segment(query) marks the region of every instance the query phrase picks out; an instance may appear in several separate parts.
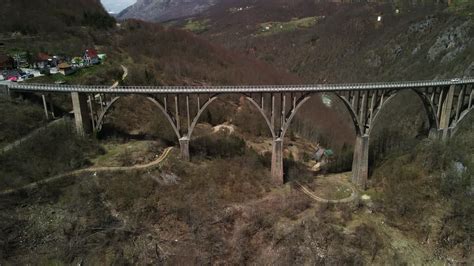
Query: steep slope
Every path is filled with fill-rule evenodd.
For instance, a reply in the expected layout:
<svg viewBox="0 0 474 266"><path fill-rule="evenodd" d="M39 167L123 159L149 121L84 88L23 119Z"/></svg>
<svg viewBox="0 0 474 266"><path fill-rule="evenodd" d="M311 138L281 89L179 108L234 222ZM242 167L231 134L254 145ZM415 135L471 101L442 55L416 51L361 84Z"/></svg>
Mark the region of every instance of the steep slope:
<svg viewBox="0 0 474 266"><path fill-rule="evenodd" d="M468 5L455 5L447 9L445 5L430 5L398 6L387 4L359 4L323 3L307 0L299 0L289 3L280 0L260 1L241 1L230 0L221 2L193 19L194 23L205 22L206 28L202 35L229 48L248 53L275 65L297 74L308 82L354 82L392 80L425 79L469 75L465 72L474 60L474 52L473 24L470 15L473 8ZM183 27L190 22L182 21ZM382 21L377 21L380 15Z"/></svg>
<svg viewBox="0 0 474 266"><path fill-rule="evenodd" d="M4 0L0 9L0 18L2 22L0 25L0 32L18 32L27 33L50 32L59 32L70 26L91 26L99 28L107 28L113 25L113 20L107 13L99 0L8 0Z"/></svg>
<svg viewBox="0 0 474 266"><path fill-rule="evenodd" d="M124 19L133 18L151 21L164 21L176 19L191 16L200 13L204 11L217 2L217 0L138 0L137 3L123 10L118 16L119 19Z"/></svg>
<svg viewBox="0 0 474 266"><path fill-rule="evenodd" d="M231 52L217 45L210 44L208 41L182 30L166 29L159 25L145 22L130 20L123 24L117 35L117 43L115 48L132 59L130 75L127 82L131 84L148 84L189 85L208 84L212 85L277 84L300 83L296 77L277 70L271 66L248 56Z"/></svg>

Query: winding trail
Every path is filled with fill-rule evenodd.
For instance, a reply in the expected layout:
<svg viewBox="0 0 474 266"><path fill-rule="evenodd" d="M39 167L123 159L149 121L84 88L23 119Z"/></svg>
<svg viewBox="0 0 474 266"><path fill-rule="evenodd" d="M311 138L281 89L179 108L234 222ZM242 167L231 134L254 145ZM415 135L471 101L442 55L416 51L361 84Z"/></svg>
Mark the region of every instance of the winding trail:
<svg viewBox="0 0 474 266"><path fill-rule="evenodd" d="M65 118L64 117L56 120L54 120L43 126L34 130L25 136L7 145L0 149L0 154L3 153L7 152L11 150L20 145L26 141L41 133L48 128L57 124L64 122Z"/></svg>
<svg viewBox="0 0 474 266"><path fill-rule="evenodd" d="M121 76L121 81L123 81L127 78L128 74L128 68L123 65L121 65L121 67L123 71L122 78ZM118 85L119 87L120 81L116 81L110 88L111 89L113 89L117 87Z"/></svg>
<svg viewBox="0 0 474 266"><path fill-rule="evenodd" d="M337 200L330 200L322 198L316 195L310 190L299 182L297 181L296 180L296 185L298 190L305 194L312 199L318 202L325 203L348 203L353 201L357 198L358 194L356 189L354 187L350 186L350 187L352 191L351 196L343 199Z"/></svg>
<svg viewBox="0 0 474 266"><path fill-rule="evenodd" d="M6 196L22 190L30 190L46 184L51 183L66 177L76 176L82 174L89 173L96 174L99 172L114 172L121 171L123 172L137 170L141 170L151 168L159 164L165 160L174 148L175 147L167 147L164 151L156 160L146 164L141 165L137 165L125 167L97 167L81 169L66 173L61 174L48 178L35 182L31 183L20 188L14 189L10 189L0 192L0 196Z"/></svg>

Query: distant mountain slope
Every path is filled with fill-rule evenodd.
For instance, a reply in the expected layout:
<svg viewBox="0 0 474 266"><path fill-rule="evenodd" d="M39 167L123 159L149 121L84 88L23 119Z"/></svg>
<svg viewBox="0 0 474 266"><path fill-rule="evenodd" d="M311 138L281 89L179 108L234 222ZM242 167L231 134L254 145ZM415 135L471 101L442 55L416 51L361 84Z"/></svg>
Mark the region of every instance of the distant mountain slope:
<svg viewBox="0 0 474 266"><path fill-rule="evenodd" d="M203 39L185 31L174 29L166 29L158 24L134 20L128 20L122 24L120 33L116 37L116 43L112 48L119 50L120 54L129 56L133 63L128 63L130 74L127 80L129 84L153 85L157 84L176 85L196 85L200 84L215 85L273 84L288 84L301 82L295 76L279 71L270 65L249 56L228 51L220 46L214 45Z"/></svg>
<svg viewBox="0 0 474 266"><path fill-rule="evenodd" d="M474 24L472 18L474 8L465 3L472 1L455 1L448 9L446 4L428 4L398 5L371 3L357 3L349 4L308 0L287 1L283 0L224 0L200 14L193 17L192 24L205 26L205 30L195 31L213 42L219 43L228 48L251 54L276 66L294 73L309 82L330 82L335 83L392 80L427 79L468 75L472 75L474 67ZM184 20L176 24L184 28L189 28L190 21Z"/></svg>
<svg viewBox="0 0 474 266"><path fill-rule="evenodd" d="M116 14L120 13L121 11L135 3L136 3L136 0L101 0L102 3L108 12Z"/></svg>
<svg viewBox="0 0 474 266"><path fill-rule="evenodd" d="M114 24L114 20L108 14L101 4L100 0L2 0L0 10L0 32L20 32L27 33L50 32L62 32L66 27L75 26L82 26L86 25L101 28L107 28Z"/></svg>
<svg viewBox="0 0 474 266"><path fill-rule="evenodd" d="M138 0L137 3L129 7L121 12L118 17L120 19L134 18L143 20L160 22L191 16L199 13L207 9L216 3L219 0Z"/></svg>

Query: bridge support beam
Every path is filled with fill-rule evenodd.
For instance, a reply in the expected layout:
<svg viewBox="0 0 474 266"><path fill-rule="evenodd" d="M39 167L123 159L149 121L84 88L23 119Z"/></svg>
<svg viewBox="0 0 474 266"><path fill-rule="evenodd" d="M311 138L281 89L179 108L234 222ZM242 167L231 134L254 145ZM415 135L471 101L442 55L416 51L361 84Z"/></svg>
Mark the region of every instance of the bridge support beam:
<svg viewBox="0 0 474 266"><path fill-rule="evenodd" d="M7 98L11 98L10 91L7 85L0 85L0 96L3 96Z"/></svg>
<svg viewBox="0 0 474 266"><path fill-rule="evenodd" d="M46 98L44 94L41 95L42 98L43 106L46 120L49 120L49 115L48 106Z"/></svg>
<svg viewBox="0 0 474 266"><path fill-rule="evenodd" d="M91 132L91 126L89 122L89 116L87 106L87 99L86 95L76 92L72 92L71 94L74 114L76 131L78 135L83 136Z"/></svg>
<svg viewBox="0 0 474 266"><path fill-rule="evenodd" d="M440 120L440 128L441 138L443 141L448 139L450 135L450 123L452 110L454 99L455 89L455 85L451 85L447 94L446 98L442 107L442 110Z"/></svg>
<svg viewBox="0 0 474 266"><path fill-rule="evenodd" d="M272 180L275 185L282 185L284 182L283 161L283 139L279 138L273 140L272 145L272 151L271 170Z"/></svg>
<svg viewBox="0 0 474 266"><path fill-rule="evenodd" d="M190 161L190 157L189 146L190 139L186 136L181 138L180 137L179 142L180 146L181 158L186 161Z"/></svg>
<svg viewBox="0 0 474 266"><path fill-rule="evenodd" d="M355 185L361 189L366 189L368 177L368 170L369 140L369 136L365 135L366 136L357 136L356 139L354 150L352 169L352 181Z"/></svg>

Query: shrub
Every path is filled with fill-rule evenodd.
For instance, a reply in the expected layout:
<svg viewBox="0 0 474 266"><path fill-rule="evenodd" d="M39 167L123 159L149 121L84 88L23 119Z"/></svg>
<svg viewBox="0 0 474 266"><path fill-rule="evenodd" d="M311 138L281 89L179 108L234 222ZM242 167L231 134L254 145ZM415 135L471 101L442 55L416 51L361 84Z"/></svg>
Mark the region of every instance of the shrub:
<svg viewBox="0 0 474 266"><path fill-rule="evenodd" d="M210 136L206 136L200 137L190 142L190 149L191 153L201 156L211 157L215 157L228 158L243 155L245 151L245 141L238 137L232 135L228 136L220 136L214 135Z"/></svg>
<svg viewBox="0 0 474 266"><path fill-rule="evenodd" d="M32 182L61 173L89 165L90 163L89 158L103 152L102 148L93 140L78 136L70 123L64 123L47 129L41 133L26 141L14 149L0 155L0 185L2 188L22 186L30 182Z"/></svg>

